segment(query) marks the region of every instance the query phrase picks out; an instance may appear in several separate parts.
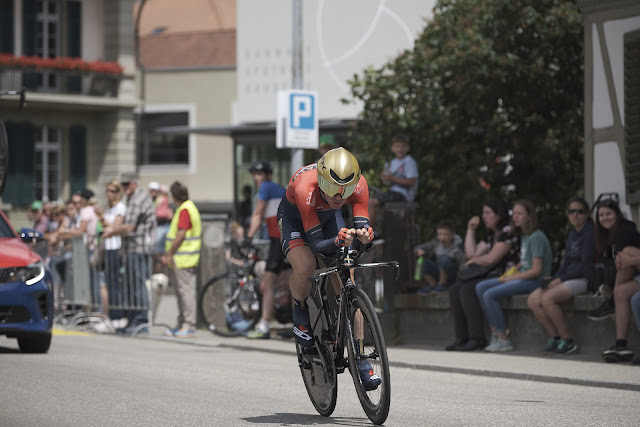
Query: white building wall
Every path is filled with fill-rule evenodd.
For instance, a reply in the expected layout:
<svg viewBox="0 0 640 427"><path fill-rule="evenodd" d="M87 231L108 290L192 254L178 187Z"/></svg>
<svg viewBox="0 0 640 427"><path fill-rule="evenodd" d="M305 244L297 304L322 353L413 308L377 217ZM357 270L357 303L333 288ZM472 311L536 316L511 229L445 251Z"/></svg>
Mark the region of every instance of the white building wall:
<svg viewBox="0 0 640 427"><path fill-rule="evenodd" d="M303 15L303 89L318 91L319 116L322 120L336 118L344 119L355 118L361 109L360 105L342 105L340 99L349 96L347 81L369 67L379 67L406 49L412 48L414 41L431 17L436 0L351 0L347 2L336 0L320 0L313 2L302 1ZM292 0L238 0L237 71L238 100L233 107L233 123L272 121L276 119L276 102L278 90L292 89Z"/></svg>

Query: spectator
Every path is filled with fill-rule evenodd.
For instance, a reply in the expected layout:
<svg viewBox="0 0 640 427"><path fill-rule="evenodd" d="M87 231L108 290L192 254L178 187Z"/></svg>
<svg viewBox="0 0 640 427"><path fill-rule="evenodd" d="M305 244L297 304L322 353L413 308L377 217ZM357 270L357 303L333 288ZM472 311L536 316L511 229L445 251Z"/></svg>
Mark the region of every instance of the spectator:
<svg viewBox="0 0 640 427"><path fill-rule="evenodd" d="M119 226L111 225L102 232L104 238L120 235L134 234L124 239L124 245L126 253L125 265L127 293L129 297L127 303L136 307L127 313L128 323L126 328L117 330L117 332L131 333L141 325L148 323L149 298L145 284L151 274L150 258L153 250L152 244L155 233L156 225L155 210L150 195L141 188L138 174L134 172L122 173L120 180L124 193L127 197L127 208L123 223ZM139 329L139 332L148 333L148 329Z"/></svg>
<svg viewBox="0 0 640 427"><path fill-rule="evenodd" d="M60 264L64 264L65 261L58 238L59 231L64 231L65 215L66 210L64 206L59 205L52 208L52 220L50 223L50 231L43 236L48 241L49 249L49 256L47 262L52 275L54 286L54 292L56 303L61 294L62 277L60 273Z"/></svg>
<svg viewBox="0 0 640 427"><path fill-rule="evenodd" d="M640 234L637 230L636 224L624 218L617 202L612 199L607 199L598 203L596 213L595 239L596 243L596 262L604 264L607 272L607 264L613 273L605 274L604 283L599 292L606 298L600 306L590 311L587 316L591 320L601 320L615 316L615 303L613 294L616 284L630 280L632 276L628 269L621 275L614 267L617 251L621 251L628 246L640 247Z"/></svg>
<svg viewBox="0 0 640 427"><path fill-rule="evenodd" d="M242 189L243 200L239 204L238 210L237 221L245 228L245 232L248 231L252 210L252 187L249 185L244 185Z"/></svg>
<svg viewBox="0 0 640 427"><path fill-rule="evenodd" d="M49 217L45 214L43 209L43 205L41 201L37 200L32 203L29 210L28 215L29 219L34 223L33 227L35 231L39 232L43 235L48 231L49 221Z"/></svg>
<svg viewBox="0 0 640 427"><path fill-rule="evenodd" d="M616 341L614 345L602 353L602 357L608 363L632 361L634 354L627 346L627 342L632 309L640 331L640 311L638 310L640 301L640 274L638 274L638 268L640 268L640 248L633 246L627 246L621 251L617 253L615 262L618 269L618 277L629 277L628 274L633 275L630 280L624 280L617 281L613 291L615 303L616 337Z"/></svg>
<svg viewBox="0 0 640 427"><path fill-rule="evenodd" d="M227 262L232 266L239 267L245 265L246 256L242 253L241 246L245 239L244 227L238 222L235 221L230 223L229 227L230 233L230 237L229 245L225 252Z"/></svg>
<svg viewBox="0 0 640 427"><path fill-rule="evenodd" d="M477 283L489 277L499 276L509 266L518 262L520 242L519 237L512 234L509 224L510 217L506 203L499 199L490 199L483 205L482 214L482 220L488 232L481 242L476 242L476 232L481 219L476 215L469 220L464 244L465 254L468 259L465 265L472 265L489 266L490 270L482 276L466 280L459 279L449 287L449 301L452 314L456 339L452 344L445 348L449 351L472 351L478 349L483 349L487 345L484 333L484 318L482 309L475 291Z"/></svg>
<svg viewBox="0 0 640 427"><path fill-rule="evenodd" d="M528 298L528 305L537 319L550 337L544 350L545 353L569 354L577 351L578 347L569 332L562 309L561 304L572 299L576 295L587 293L587 279L584 274L595 259L595 245L593 223L589 215L590 209L588 203L580 197L575 197L568 200L567 207L569 221L573 228L566 239L564 259L560 268L553 277L547 278L542 282L541 286L533 291Z"/></svg>
<svg viewBox="0 0 640 427"><path fill-rule="evenodd" d="M109 305L114 306L120 306L124 305L124 299L123 290L119 279L119 275L121 263L120 258L120 250L122 243L121 236L115 235L113 236L104 238L104 257L105 266L104 271L108 294ZM108 205L108 209L104 211L96 206L95 210L99 220L103 226L103 230L109 227L118 227L122 226L126 212L126 204L122 201L123 193L122 185L116 180L112 180L106 186L106 194ZM128 320L121 309L109 310L109 316L111 320L111 327L100 330L101 326L95 325L99 332L108 331L112 328L115 329L121 329L127 326Z"/></svg>
<svg viewBox="0 0 640 427"><path fill-rule="evenodd" d="M262 295L261 318L254 330L248 332L247 339L268 339L270 330L269 324L274 308L274 284L279 272L286 267L280 240L280 233L277 222L277 210L285 191L283 187L271 180L273 171L269 161L255 161L249 170L253 176L258 192L258 199L252 215L249 230L247 234L247 239L251 240L261 227L263 219L267 226L270 242L269 254L267 259L266 270L261 279L260 287Z"/></svg>
<svg viewBox="0 0 640 427"><path fill-rule="evenodd" d="M201 246L201 234L202 230L200 213L194 203L190 200L187 187L176 180L171 186L171 193L177 208L166 236L165 253L162 258L163 264L169 268L169 277L174 283L179 313L177 320L177 327L165 330L164 335L180 338L195 337L197 323L196 302L196 267L199 263Z"/></svg>
<svg viewBox="0 0 640 427"><path fill-rule="evenodd" d="M383 183L391 185L388 191L380 193L369 199L369 213L371 226L375 226L375 216L377 207L382 206L388 202L412 202L417 192L418 182L418 169L415 161L409 154L410 148L409 137L400 134L393 137L391 147L391 151L394 153L395 157L390 164L386 163L381 177Z"/></svg>
<svg viewBox="0 0 640 427"><path fill-rule="evenodd" d="M640 290L633 295L630 303L632 311L634 315L637 329L640 331ZM632 365L640 365L640 357L635 357L632 361ZM637 276L633 279L638 283L640 283L640 277Z"/></svg>
<svg viewBox="0 0 640 427"><path fill-rule="evenodd" d="M335 140L334 135L330 134L324 134L320 136L319 141L319 145L318 150L322 157L326 152L338 147L335 142Z"/></svg>
<svg viewBox="0 0 640 427"><path fill-rule="evenodd" d="M158 182L152 181L149 185L149 193L152 197L157 223L155 239L155 246L154 253L159 254L164 254L165 250L165 237L169 229L170 223L173 217L173 211L170 206L169 191L165 186L161 186Z"/></svg>
<svg viewBox="0 0 640 427"><path fill-rule="evenodd" d="M503 311L499 304L498 300L515 294L528 294L537 288L543 278L550 275L552 264L552 251L551 246L545 234L537 228L537 217L535 205L530 200L519 200L514 203L512 219L511 220L513 232L521 237L520 262L515 273L510 275L504 274L499 278L485 280L479 283L476 288L476 293L491 327L492 337L490 344L484 350L492 352L504 352L513 350L506 328Z"/></svg>
<svg viewBox="0 0 640 427"><path fill-rule="evenodd" d="M416 256L423 259L422 266L422 274L426 279L428 285L417 292L424 294L432 291L437 292L441 292L445 290L447 286L455 281L458 268L464 262L465 254L462 248L462 238L456 234L453 223L448 220L444 220L437 224L436 231L437 237L416 247L414 250Z"/></svg>

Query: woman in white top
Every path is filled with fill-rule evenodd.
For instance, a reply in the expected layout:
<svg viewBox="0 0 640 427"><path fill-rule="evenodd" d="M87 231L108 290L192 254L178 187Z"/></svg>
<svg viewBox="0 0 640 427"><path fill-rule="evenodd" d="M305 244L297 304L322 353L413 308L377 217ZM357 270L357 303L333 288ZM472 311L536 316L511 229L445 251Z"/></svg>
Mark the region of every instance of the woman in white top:
<svg viewBox="0 0 640 427"><path fill-rule="evenodd" d="M105 259L105 279L107 286L109 306L122 306L124 303L124 294L119 283L120 258L119 253L121 245L121 238L118 234L104 239ZM123 192L122 187L119 181L113 180L106 185L106 194L109 208L103 213L101 208L96 208L96 212L103 227L103 229L109 226L119 227L123 222L126 211L126 206L122 199ZM125 327L127 323L120 325L127 321L122 310L110 310L108 314L112 320L112 324L116 329Z"/></svg>

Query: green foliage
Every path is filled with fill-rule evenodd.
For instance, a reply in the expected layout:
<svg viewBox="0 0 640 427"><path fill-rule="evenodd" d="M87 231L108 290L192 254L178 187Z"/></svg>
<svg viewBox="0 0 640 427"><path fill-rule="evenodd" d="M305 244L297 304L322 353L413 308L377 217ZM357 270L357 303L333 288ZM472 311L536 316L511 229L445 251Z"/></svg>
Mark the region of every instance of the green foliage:
<svg viewBox="0 0 640 427"><path fill-rule="evenodd" d="M480 213L482 203L488 198L498 196L510 203L519 198L529 198L539 207L540 226L553 243L556 257L563 246L568 229L564 204L569 197L582 193L583 177L583 41L582 18L575 1L545 0L440 0L434 9L434 15L413 47L379 69L367 69L350 80L352 100L364 102L361 122L353 132L350 144L360 161L365 175L372 185L381 186L379 177L383 161L391 158L390 141L395 132L410 135L413 156L419 164L418 216L425 240L439 220L450 217L456 224L457 232L463 235L468 218Z"/></svg>

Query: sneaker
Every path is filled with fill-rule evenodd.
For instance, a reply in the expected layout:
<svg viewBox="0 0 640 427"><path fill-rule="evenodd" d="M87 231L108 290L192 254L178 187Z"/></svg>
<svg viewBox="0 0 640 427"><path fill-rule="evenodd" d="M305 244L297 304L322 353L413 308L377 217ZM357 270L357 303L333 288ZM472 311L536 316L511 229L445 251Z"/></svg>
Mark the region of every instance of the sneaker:
<svg viewBox="0 0 640 427"><path fill-rule="evenodd" d="M434 286L428 285L418 290L417 293L420 294L424 295L428 294L434 290L435 288Z"/></svg>
<svg viewBox="0 0 640 427"><path fill-rule="evenodd" d="M174 335L177 338L192 338L196 337L196 331L193 329L183 328L181 328L175 332Z"/></svg>
<svg viewBox="0 0 640 427"><path fill-rule="evenodd" d="M466 344L468 340L463 338L459 338L451 344L445 347L446 352L447 351L458 351L460 347Z"/></svg>
<svg viewBox="0 0 640 427"><path fill-rule="evenodd" d="M101 333L115 333L116 328L114 328L110 321L106 319L105 319L91 325L92 329L96 332Z"/></svg>
<svg viewBox="0 0 640 427"><path fill-rule="evenodd" d="M299 345L303 347L309 347L313 346L313 337L311 328L309 310L301 309L297 301L295 302L293 313L293 322L294 320L293 332Z"/></svg>
<svg viewBox="0 0 640 427"><path fill-rule="evenodd" d="M578 348L578 347L573 341L570 343L566 340L564 339L560 339L556 347L553 353L565 355L577 352Z"/></svg>
<svg viewBox="0 0 640 427"><path fill-rule="evenodd" d="M247 333L246 336L249 339L269 339L270 337L269 331L263 331L258 328L255 328Z"/></svg>
<svg viewBox="0 0 640 427"><path fill-rule="evenodd" d="M180 328L174 328L172 329L166 329L163 333L164 336L174 337L177 331L178 333L179 329Z"/></svg>
<svg viewBox="0 0 640 427"><path fill-rule="evenodd" d="M443 292L446 290L446 286L444 284L440 283L434 287L432 291L438 293Z"/></svg>
<svg viewBox="0 0 640 427"><path fill-rule="evenodd" d="M118 319L112 319L111 322L114 328L117 329L125 329L129 322L129 320L125 317Z"/></svg>
<svg viewBox="0 0 640 427"><path fill-rule="evenodd" d="M377 389L381 382L381 378L375 373L369 361L365 359L366 360L358 360L358 369L360 378L363 385L366 391L371 391Z"/></svg>
<svg viewBox="0 0 640 427"><path fill-rule="evenodd" d="M544 349L543 350L544 353L554 353L558 345L561 340L557 338L551 337L548 341Z"/></svg>
<svg viewBox="0 0 640 427"><path fill-rule="evenodd" d="M598 321L606 319L615 316L615 309L613 303L609 300L605 300L601 305L594 309L588 312L587 317L591 320Z"/></svg>
<svg viewBox="0 0 640 427"><path fill-rule="evenodd" d="M482 349L486 347L486 341L482 338L477 339L475 338L471 338L465 344L458 347L457 350L460 351L473 351L477 349Z"/></svg>
<svg viewBox="0 0 640 427"><path fill-rule="evenodd" d="M620 346L614 345L603 352L602 356L605 362L609 363L624 362L628 362L633 359L634 353L626 346Z"/></svg>
<svg viewBox="0 0 640 427"><path fill-rule="evenodd" d="M492 333L492 335L488 346L487 347L495 346L496 343L498 339L498 337L497 333ZM486 351L486 348L485 349Z"/></svg>
<svg viewBox="0 0 640 427"><path fill-rule="evenodd" d="M512 351L515 349L514 348L511 344L509 339L503 340L499 338L496 341L496 343L485 348L484 350L490 352L507 352Z"/></svg>

